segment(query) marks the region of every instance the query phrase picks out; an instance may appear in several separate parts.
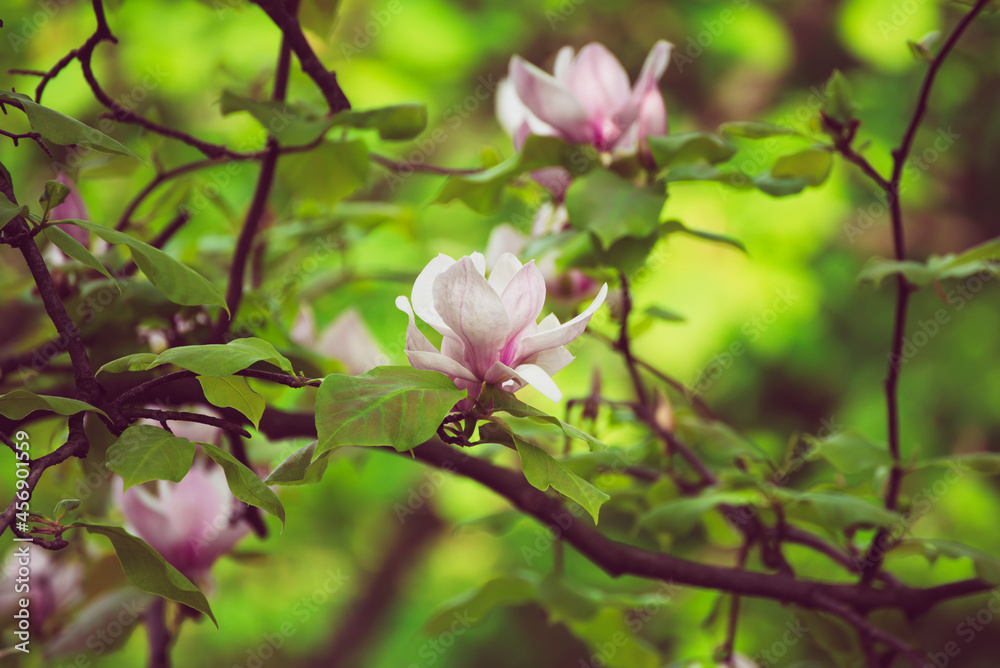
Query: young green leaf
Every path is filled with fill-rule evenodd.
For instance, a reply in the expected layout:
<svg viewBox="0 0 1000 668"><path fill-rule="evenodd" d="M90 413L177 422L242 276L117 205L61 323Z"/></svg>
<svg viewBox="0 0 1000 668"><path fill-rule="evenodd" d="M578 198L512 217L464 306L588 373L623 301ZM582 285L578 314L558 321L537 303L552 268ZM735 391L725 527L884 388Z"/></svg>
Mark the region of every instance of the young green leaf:
<svg viewBox="0 0 1000 668"><path fill-rule="evenodd" d="M700 132L689 132L657 137L649 137L649 143L652 154L657 166L661 169L680 163L704 163L715 164L727 161L734 156L737 151L737 147L723 137L712 133Z"/></svg>
<svg viewBox="0 0 1000 668"><path fill-rule="evenodd" d="M101 273L109 279L121 293L121 289L114 277L92 253L78 241L66 232L57 226L48 226L41 232L44 237L68 256Z"/></svg>
<svg viewBox="0 0 1000 668"><path fill-rule="evenodd" d="M23 110L33 130L37 132L44 138L58 145L77 145L110 154L127 156L139 160L129 149L115 140L97 130L86 125L79 121L36 103L29 97L24 94L0 90L0 101L9 102Z"/></svg>
<svg viewBox="0 0 1000 668"><path fill-rule="evenodd" d="M119 438L107 451L106 467L123 478L126 490L131 486L154 480L160 479L178 482L184 477L192 466L197 444L187 439L175 436L165 429L149 425L133 425L126 429Z"/></svg>
<svg viewBox="0 0 1000 668"><path fill-rule="evenodd" d="M554 425L562 430L565 435L586 441L590 447L591 451L603 450L608 446L589 434L559 419L522 402L511 393L491 386L486 386L480 396L480 403L493 410L505 412L516 417L527 418L537 423L544 423Z"/></svg>
<svg viewBox="0 0 1000 668"><path fill-rule="evenodd" d="M376 129L381 139L390 140L407 140L416 138L426 127L428 118L426 106L420 103L408 103L367 110L349 110L340 112L330 119L331 126L342 125L362 129Z"/></svg>
<svg viewBox="0 0 1000 668"><path fill-rule="evenodd" d="M222 468L231 491L236 498L252 506L258 507L279 518L284 526L285 520L285 512L282 504L275 493L254 472L228 452L216 446L206 443L200 443L202 450Z"/></svg>
<svg viewBox="0 0 1000 668"><path fill-rule="evenodd" d="M20 420L36 410L45 410L67 416L86 411L92 411L107 417L106 413L88 403L74 399L54 396L40 395L24 390L17 389L0 396L0 413L6 417L15 420Z"/></svg>
<svg viewBox="0 0 1000 668"><path fill-rule="evenodd" d="M127 246L134 261L154 286L158 288L166 297L175 303L183 305L218 305L229 311L224 296L217 287L191 268L181 263L163 251L138 240L126 234L93 222L73 219L59 222L72 223L95 234L109 243Z"/></svg>
<svg viewBox="0 0 1000 668"><path fill-rule="evenodd" d="M261 361L273 364L289 374L293 373L291 362L277 351L271 343L260 338L248 337L233 340L226 344L215 344L195 345L170 348L159 355L148 365L147 370L169 363L191 371L202 376L225 377Z"/></svg>
<svg viewBox="0 0 1000 668"><path fill-rule="evenodd" d="M467 391L458 389L450 378L438 372L414 369L409 367L381 366L358 376L332 374L324 379L316 397L316 422L318 437L317 455L335 447L347 445L364 446L391 446L400 452L408 450L433 437L442 421L456 403L468 395Z"/></svg>
<svg viewBox="0 0 1000 668"><path fill-rule="evenodd" d="M144 371L156 360L157 356L155 353L135 353L118 358L103 365L96 371L97 375L103 372L114 373L119 373L131 371Z"/></svg>
<svg viewBox="0 0 1000 668"><path fill-rule="evenodd" d="M247 379L241 376L214 377L210 376L199 376L198 380L201 385L207 401L220 408L232 408L238 411L248 418L255 428L259 428L259 423L265 408L265 402L263 397L251 388Z"/></svg>
<svg viewBox="0 0 1000 668"><path fill-rule="evenodd" d="M205 614L218 626L209 604L203 593L186 577L173 566L164 560L160 554L142 539L132 535L120 527L78 521L71 526L85 528L89 534L103 535L111 541L126 577L132 585L148 593L179 602Z"/></svg>
<svg viewBox="0 0 1000 668"><path fill-rule="evenodd" d="M313 441L294 452L278 464L263 482L268 485L286 485L293 486L315 484L321 480L329 463L329 456L336 450L332 449L325 452L314 458L317 441Z"/></svg>
<svg viewBox="0 0 1000 668"><path fill-rule="evenodd" d="M607 170L596 170L575 180L568 190L566 196L566 207L571 223L575 228L592 232L600 241L602 247L606 249L619 239L626 236L645 237L656 231L659 226L661 213L667 196L660 191L650 188L638 188L628 181Z"/></svg>
<svg viewBox="0 0 1000 668"><path fill-rule="evenodd" d="M545 491L550 486L568 498L576 502L588 512L597 524L600 507L611 497L572 472L542 449L519 437L514 435L515 444L521 459L522 470L527 481L535 488Z"/></svg>

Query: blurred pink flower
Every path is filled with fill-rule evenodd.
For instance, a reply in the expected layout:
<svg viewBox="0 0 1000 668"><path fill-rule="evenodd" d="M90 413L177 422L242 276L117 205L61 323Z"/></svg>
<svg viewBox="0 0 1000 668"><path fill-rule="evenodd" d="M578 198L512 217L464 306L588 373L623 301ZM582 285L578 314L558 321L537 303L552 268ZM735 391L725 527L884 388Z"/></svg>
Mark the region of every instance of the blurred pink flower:
<svg viewBox="0 0 1000 668"><path fill-rule="evenodd" d="M574 302L596 293L600 284L576 268L560 272L556 266L557 253L549 253L536 262L545 282L547 292L550 297ZM503 253L509 253L518 256L522 253L531 239L547 235L547 229L534 230L530 237L524 235L508 224L501 224L492 229L485 252L486 266L491 269L496 266ZM536 216L536 228L540 219L559 216L560 210L565 220L565 206L560 206L553 210L551 203L545 203Z"/></svg>
<svg viewBox="0 0 1000 668"><path fill-rule="evenodd" d="M0 615L6 622L19 608L18 600L22 598L30 599L29 611L32 627L37 629L42 627L53 614L74 604L82 598L82 582L83 570L80 563L54 559L49 551L35 545L21 543L8 557L3 568L3 576L0 580ZM20 567L27 568L29 575L27 579L28 589L23 591L16 589ZM23 554L22 549L28 551L27 558ZM22 586L26 580L22 578ZM26 558L27 564L22 563Z"/></svg>
<svg viewBox="0 0 1000 668"><path fill-rule="evenodd" d="M290 332L290 338L298 344L312 349L326 357L336 359L343 364L348 374L357 375L388 362L356 308L351 307L343 311L317 336L315 321L311 309L304 304L298 314Z"/></svg>
<svg viewBox="0 0 1000 668"><path fill-rule="evenodd" d="M409 300L400 295L395 305L409 316L406 345L407 356L415 368L442 372L453 379L458 387L469 390L473 397L478 396L478 388L484 383L514 392L529 384L554 402L563 396L551 377L574 359L564 346L582 334L592 316L604 301L607 293L606 284L584 313L563 324L552 314L536 323L544 304L546 293L544 277L532 261L523 265L510 253L501 254L488 280L485 276L485 257L478 252L457 261L443 254L431 261L417 277ZM441 350L436 349L416 326L415 314L443 336Z"/></svg>
<svg viewBox="0 0 1000 668"><path fill-rule="evenodd" d="M645 138L667 134L667 110L657 84L669 62L672 45L661 39L651 50L635 83L630 87L628 74L614 55L599 43L586 44L577 55L569 45L557 52L553 76L515 55L509 63L509 78L501 82L497 96L497 114L501 124L513 138L515 148L520 149L529 134L556 136L573 142L590 144L600 151L620 155L631 155L638 151L643 159L650 162ZM560 201L571 179L567 171L559 167L535 171L532 175Z"/></svg>
<svg viewBox="0 0 1000 668"><path fill-rule="evenodd" d="M53 221L69 219L90 220L88 211L74 182L64 172L59 172L55 180L67 186L70 191L65 200L60 204L52 209L49 214L49 219ZM86 247L89 247L89 232L75 225L69 224L57 225L60 228Z"/></svg>
<svg viewBox="0 0 1000 668"><path fill-rule="evenodd" d="M232 523L233 518L240 512L242 503L232 496L221 468L212 464L207 468L196 462L179 484L161 480L156 481L157 494L153 495L144 486L133 486L126 492L121 478L115 478L115 498L131 530L158 551L164 559L193 581L205 578L214 562L221 556L230 551L249 530L249 526L243 522Z"/></svg>

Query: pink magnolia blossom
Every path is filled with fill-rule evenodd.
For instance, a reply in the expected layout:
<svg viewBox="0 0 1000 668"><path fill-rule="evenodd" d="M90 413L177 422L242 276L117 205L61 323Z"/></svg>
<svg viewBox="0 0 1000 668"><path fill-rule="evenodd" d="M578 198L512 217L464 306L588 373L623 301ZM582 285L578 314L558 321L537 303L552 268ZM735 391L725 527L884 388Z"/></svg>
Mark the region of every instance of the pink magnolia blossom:
<svg viewBox="0 0 1000 668"><path fill-rule="evenodd" d="M304 305L297 316L290 333L292 340L325 356L340 361L350 375L357 375L384 364L388 361L356 308L351 307L346 309L325 328L317 334L315 320L311 309Z"/></svg>
<svg viewBox="0 0 1000 668"><path fill-rule="evenodd" d="M599 283L576 268L560 272L556 266L557 253L550 253L539 259L536 263L544 278L547 291L549 296L574 302L595 294L599 288ZM521 255L530 240L546 235L548 230L534 231L530 237L524 235L509 224L501 224L492 229L484 254L487 268L494 268L504 253L510 253L516 256ZM539 218L558 216L560 209L565 219L565 206L560 206L554 210L550 203L545 203L536 216L536 228Z"/></svg>
<svg viewBox="0 0 1000 668"><path fill-rule="evenodd" d="M30 617L34 628L41 628L54 614L72 606L82 599L83 568L81 564L66 559L56 560L49 551L32 544L20 543L9 555L4 565L0 585L0 613L5 621L11 619L12 615L20 608L19 599L26 598L30 600ZM28 590L15 590L20 567L26 567L30 573Z"/></svg>
<svg viewBox="0 0 1000 668"><path fill-rule="evenodd" d="M69 219L90 220L88 211L78 190L73 180L68 177L64 172L59 172L55 180L67 186L70 192L62 203L51 209L49 213L49 219L53 221ZM69 224L65 224L57 226L85 246L89 246L89 232L75 225Z"/></svg>
<svg viewBox="0 0 1000 668"><path fill-rule="evenodd" d="M501 83L497 97L497 114L501 123L513 139L515 148L520 149L528 135L533 134L561 137L569 141L594 145L597 150L618 155L630 155L639 151L645 161L649 161L645 138L667 134L667 110L657 84L668 64L672 45L661 39L651 50L634 85L630 86L628 74L614 55L599 43L588 43L577 55L569 45L558 51L552 76L516 55L510 60L508 79ZM532 175L559 200L564 196L571 176L559 167L535 171Z"/></svg>
<svg viewBox="0 0 1000 668"><path fill-rule="evenodd" d="M555 402L563 396L551 377L574 359L564 346L582 334L594 313L602 305L607 293L606 284L584 313L561 325L553 314L536 323L544 305L546 293L544 276L532 260L523 266L510 252L501 255L487 280L485 258L479 252L456 261L443 253L430 262L417 277L409 300L400 295L395 305L409 316L405 352L415 368L442 372L452 378L458 387L470 390L473 397L478 396L478 389L484 383L513 392L530 385ZM443 336L440 352L416 327L415 314Z"/></svg>
<svg viewBox="0 0 1000 668"><path fill-rule="evenodd" d="M213 563L221 556L230 551L249 530L249 526L242 521L232 525L232 520L240 510L241 504L230 492L222 469L214 464L206 468L197 462L178 484L158 479L156 496L143 486L135 486L124 492L123 480L116 478L116 500L131 530L158 551L162 557L190 579L204 579Z"/></svg>

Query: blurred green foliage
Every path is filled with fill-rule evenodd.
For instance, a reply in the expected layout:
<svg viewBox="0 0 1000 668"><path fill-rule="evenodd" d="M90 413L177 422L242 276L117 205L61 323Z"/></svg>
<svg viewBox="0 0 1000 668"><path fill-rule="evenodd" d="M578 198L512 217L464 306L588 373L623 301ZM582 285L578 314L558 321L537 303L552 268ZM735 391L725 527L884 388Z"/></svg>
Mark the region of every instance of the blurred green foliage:
<svg viewBox="0 0 1000 668"><path fill-rule="evenodd" d="M926 64L913 57L906 43L955 24L963 6L911 0L631 1L603 0L499 1L392 0L381 2L303 0L309 40L358 110L413 101L428 105L429 127L413 142L365 141L391 159L455 167L476 167L484 156L513 154L493 114L493 93L512 53L547 67L560 45L602 41L634 75L657 38L675 43L674 59L662 82L673 133L714 130L722 121L775 121L817 136L818 95L835 67L851 81L868 158L884 174L913 107ZM671 185L664 213L692 227L740 239L748 253L676 234L661 242L633 279L636 315L658 307L683 316L683 322L636 317L635 354L700 390L712 408L779 462L802 436L849 428L877 444L885 443L884 379L894 301L890 290L854 281L871 255L892 256L888 215L872 184L838 159L826 184L784 199L711 182ZM502 500L467 480L427 472L402 456L347 451L334 455L321 485L280 489L289 517L284 530L269 516L270 539L245 539L237 557L218 564L210 599L221 630L206 622L185 625L174 652L180 665L320 665L332 629L343 623L399 530L399 509L430 504L453 526L509 510ZM401 363L405 317L392 306L422 266L439 251L456 257L484 248L492 226L512 220L525 232L540 192L528 184L486 218L457 203L431 205L444 179L427 173L397 177L333 144L318 152L282 158L256 266L266 267L235 326L293 350L288 334L301 303L310 303L320 328L354 305L393 363ZM161 2L109 1L109 22L120 43L97 48L97 75L120 105L205 139L248 151L263 148L263 134L249 114L220 114L222 91L258 98L269 93L279 35L259 9L239 0ZM377 640L366 648L363 666L586 666L624 621L605 600L594 617L553 622L537 604L517 602L454 636L420 634L439 606L507 572L538 582L552 569L549 533L531 520L509 520L502 538L472 526L446 530L414 565ZM903 182L910 257L959 252L996 235L994 197L1000 158L1000 20L988 14L976 22L944 67ZM960 297L927 289L915 295L900 395L903 460L990 450L1000 441L999 295L995 286L967 281ZM185 203L194 218L166 248L221 286L258 168L234 162L191 173L156 192L133 216L135 234L152 239ZM94 25L89 3L5 0L0 41L1 88L31 94L38 77L8 69L46 70L89 35ZM195 149L113 122L107 132L145 160L58 151L55 160L77 174L92 220L113 226L131 197L152 179L155 165L170 167L199 158ZM709 658L725 634L719 593L685 588L648 603L639 644L628 644L608 665L649 667ZM968 476L936 495L938 473L923 471L906 478L904 498L930 497L932 510L910 529L914 537L962 541L990 554L1000 554L996 522L1000 499L994 479ZM745 600L737 649L748 657L773 651L776 665L828 665L826 647L838 630L814 615L769 601ZM934 652L957 640L963 667L993 668L1000 625L988 624L967 643L957 624L984 608L986 595L950 602L914 620L876 615L878 623ZM4 300L0 347L3 355L29 350L54 334L38 310L20 257L4 246L0 271ZM153 331L165 328L160 301L138 285L98 312L84 332L97 365L149 346L115 327L126 312ZM630 389L618 358L592 337L572 348L579 359L556 378L568 398L585 396L594 370L600 370L606 397L625 399ZM33 501L40 512L72 496L96 512L107 499L107 476L90 460L51 472ZM668 545L674 554L709 563L731 565L737 542L721 518L708 515L690 535ZM20 202L34 203L57 166L28 142L14 150L5 138L0 145ZM76 64L71 64L45 88L44 103L103 130L103 118ZM889 564L906 583L927 585L972 575L971 563L900 555ZM610 578L568 549L564 569L576 582L624 596L656 593L648 581ZM757 174L793 145L738 140L740 169ZM100 667L142 664L145 638L136 632L118 653L88 659ZM792 545L787 552L799 575L835 578L824 558ZM253 439L251 458L274 464L305 443ZM272 404L291 409L312 405L302 392L252 383ZM321 109L322 97L295 66L288 99ZM36 455L58 441L59 421L46 419L31 426ZM595 436L627 444L630 428L602 411ZM842 475L811 463L793 474L796 482L837 482ZM318 376L339 368L300 348L296 366ZM86 585L95 592L121 581L116 569L105 564ZM791 644L780 638L797 619L813 630ZM602 516L612 534L628 535L627 517ZM528 389L521 398L558 415L560 408ZM94 428L95 458L114 440ZM605 316L593 329L614 336L616 323ZM612 474L602 488L628 493ZM15 132L21 119L9 111L4 128ZM950 320L929 331L940 308ZM341 588L327 586L336 573L345 577Z"/></svg>

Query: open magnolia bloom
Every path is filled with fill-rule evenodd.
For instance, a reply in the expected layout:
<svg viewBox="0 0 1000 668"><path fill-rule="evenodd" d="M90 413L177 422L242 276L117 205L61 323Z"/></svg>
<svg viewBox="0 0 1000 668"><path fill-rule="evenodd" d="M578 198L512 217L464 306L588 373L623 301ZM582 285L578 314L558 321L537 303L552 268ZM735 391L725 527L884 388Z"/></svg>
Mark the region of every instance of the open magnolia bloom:
<svg viewBox="0 0 1000 668"><path fill-rule="evenodd" d="M515 148L520 149L529 134L557 136L573 142L590 144L600 151L619 155L646 154L645 138L667 134L667 110L657 84L668 64L672 45L661 39L651 50L634 85L630 86L628 74L614 55L599 43L586 44L576 55L569 45L558 51L552 76L516 55L510 60L508 79L502 82L497 94L497 112L500 122L513 138ZM532 175L559 200L568 186L569 174L560 168L547 168Z"/></svg>
<svg viewBox="0 0 1000 668"><path fill-rule="evenodd" d="M510 252L501 255L487 280L485 273L486 264L483 254L475 253L456 261L443 253L430 262L417 277L409 301L403 296L397 297L396 306L409 316L405 351L414 368L438 371L451 377L459 388L470 390L472 397L477 397L482 384L495 385L513 393L529 384L555 402L563 396L551 377L575 358L563 347L582 334L591 317L602 304L607 294L606 283L585 312L562 324L551 314L537 324L546 296L545 278L532 261L523 265ZM443 336L441 350L436 349L416 326L415 314Z"/></svg>
<svg viewBox="0 0 1000 668"><path fill-rule="evenodd" d="M115 478L115 497L131 530L151 545L168 562L191 580L205 579L212 565L219 557L230 551L249 530L249 526L244 522L231 523L243 504L230 493L223 469L214 465L206 467L196 462L179 484L158 479L156 496L143 486L134 486L125 492L122 478Z"/></svg>

